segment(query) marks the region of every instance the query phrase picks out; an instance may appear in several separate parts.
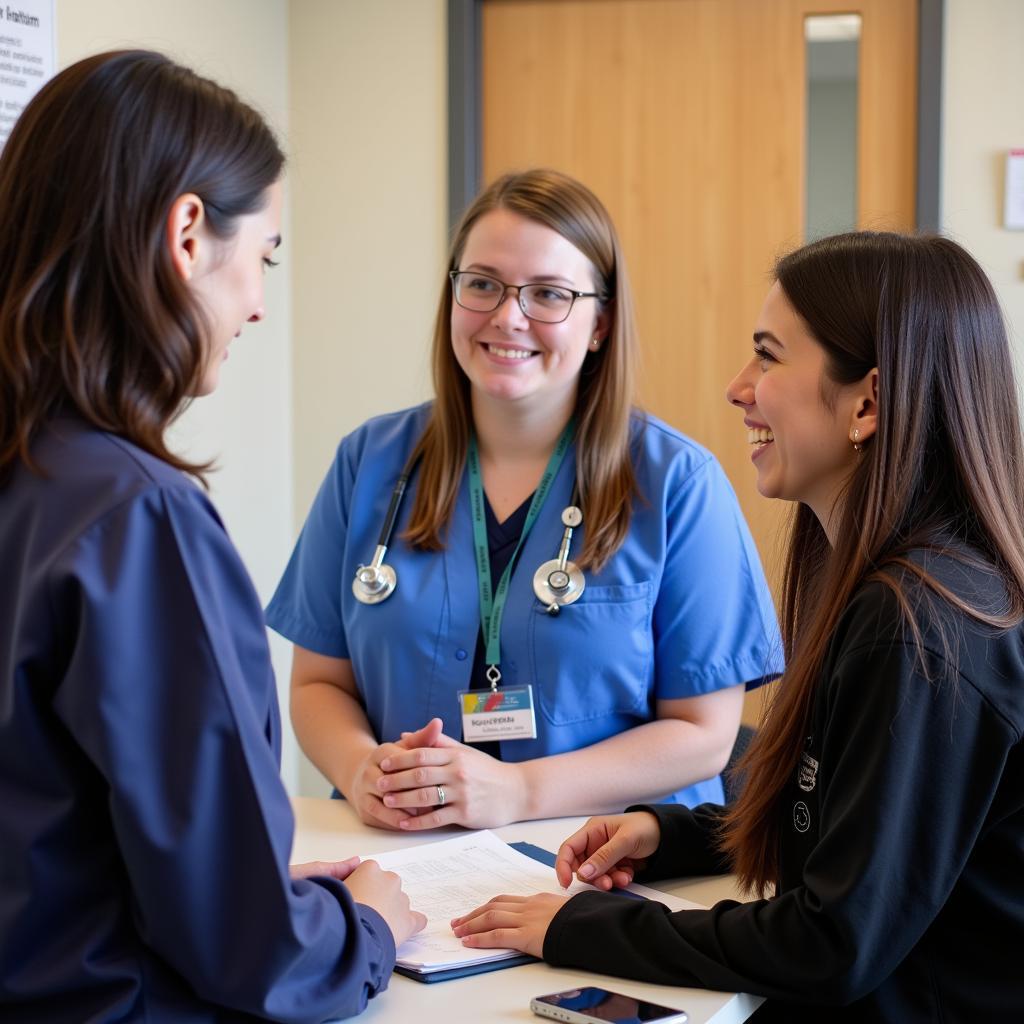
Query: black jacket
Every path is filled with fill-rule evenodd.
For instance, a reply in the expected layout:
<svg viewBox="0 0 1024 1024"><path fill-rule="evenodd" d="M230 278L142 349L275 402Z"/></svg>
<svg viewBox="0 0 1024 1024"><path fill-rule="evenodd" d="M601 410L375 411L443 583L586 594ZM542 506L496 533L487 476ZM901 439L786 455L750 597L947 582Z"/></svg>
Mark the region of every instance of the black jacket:
<svg viewBox="0 0 1024 1024"><path fill-rule="evenodd" d="M574 897L554 918L544 942L545 960L660 983L752 992L770 999L755 1019L887 1022L1021 1022L1024 1013L1024 626L1000 634L981 626L948 603L911 591L926 647L924 671L892 591L880 582L862 587L844 614L831 643L813 708L810 735L784 801L780 881L776 897L742 904L727 900L706 911L669 912L664 907L591 891ZM643 878L663 878L728 869L715 852L711 834L721 809L706 804L700 808L658 807L662 841ZM929 568L957 593L992 607L1004 594L995 577L947 558L932 558Z"/></svg>

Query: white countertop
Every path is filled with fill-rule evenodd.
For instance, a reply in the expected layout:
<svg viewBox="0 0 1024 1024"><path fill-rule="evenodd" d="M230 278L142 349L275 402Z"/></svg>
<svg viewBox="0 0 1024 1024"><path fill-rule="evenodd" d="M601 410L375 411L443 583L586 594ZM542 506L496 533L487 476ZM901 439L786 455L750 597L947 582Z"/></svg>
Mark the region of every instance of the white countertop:
<svg viewBox="0 0 1024 1024"><path fill-rule="evenodd" d="M538 963L428 985L394 974L386 992L372 1001L360 1021L441 1024L453 1022L534 1022L540 1020L528 1008L532 996L593 984L688 1012L690 1024L737 1024L746 1020L763 1001L757 996L649 984ZM370 828L362 824L344 801L308 798L293 799L297 825L292 861L340 860L354 854L369 855L465 833L454 827L413 835ZM552 851L586 819L564 818L512 824L492 831L508 842L525 841ZM729 876L661 882L655 888L706 905L725 898L742 898Z"/></svg>

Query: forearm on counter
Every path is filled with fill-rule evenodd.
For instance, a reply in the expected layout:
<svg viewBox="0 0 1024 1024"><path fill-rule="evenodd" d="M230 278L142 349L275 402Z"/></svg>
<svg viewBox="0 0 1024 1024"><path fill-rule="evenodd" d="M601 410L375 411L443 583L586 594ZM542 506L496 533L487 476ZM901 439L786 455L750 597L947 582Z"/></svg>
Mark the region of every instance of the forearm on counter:
<svg viewBox="0 0 1024 1024"><path fill-rule="evenodd" d="M632 803L655 800L692 783L718 774L724 766L729 752L719 733L687 720L664 718L644 724L583 749L525 762L521 766L529 819L616 812Z"/></svg>

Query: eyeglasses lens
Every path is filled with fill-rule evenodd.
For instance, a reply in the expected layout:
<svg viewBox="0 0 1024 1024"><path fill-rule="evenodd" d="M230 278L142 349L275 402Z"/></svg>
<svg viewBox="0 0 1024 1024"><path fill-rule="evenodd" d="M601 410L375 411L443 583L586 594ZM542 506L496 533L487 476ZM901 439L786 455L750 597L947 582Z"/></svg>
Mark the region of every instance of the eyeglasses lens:
<svg viewBox="0 0 1024 1024"><path fill-rule="evenodd" d="M518 300L520 308L527 317L540 322L557 323L566 319L573 304L572 292L546 284L530 284L518 288ZM464 308L478 312L489 312L495 310L507 296L508 289L502 282L484 275L466 272L454 274L454 294L457 303Z"/></svg>

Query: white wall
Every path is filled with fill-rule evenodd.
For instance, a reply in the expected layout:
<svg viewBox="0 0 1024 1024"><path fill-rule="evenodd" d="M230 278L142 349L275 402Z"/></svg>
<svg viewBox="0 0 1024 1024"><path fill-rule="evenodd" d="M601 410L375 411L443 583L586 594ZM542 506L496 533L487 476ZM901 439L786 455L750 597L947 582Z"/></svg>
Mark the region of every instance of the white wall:
<svg viewBox="0 0 1024 1024"><path fill-rule="evenodd" d="M216 456L222 468L211 476L212 495L264 601L269 598L292 542L291 292L289 274L283 267L268 274L265 322L248 326L234 344L217 393L196 402L174 428L172 436L176 448L198 457ZM231 88L263 112L287 144L288 106L288 0L177 0L173 3L147 0L57 0L58 65L62 67L92 52L128 46L158 49ZM297 785L299 756L290 728L286 726L282 773L292 792ZM282 696L287 689L288 645L274 637L271 645ZM288 261L292 247L283 247L283 260ZM289 235L287 204L283 232Z"/></svg>
<svg viewBox="0 0 1024 1024"><path fill-rule="evenodd" d="M1007 149L1024 147L1024 3L1019 0L946 0L942 177L942 222L944 231L965 245L985 268L994 283L1010 325L1020 367L1024 368L1024 232L1002 228L1004 167Z"/></svg>

